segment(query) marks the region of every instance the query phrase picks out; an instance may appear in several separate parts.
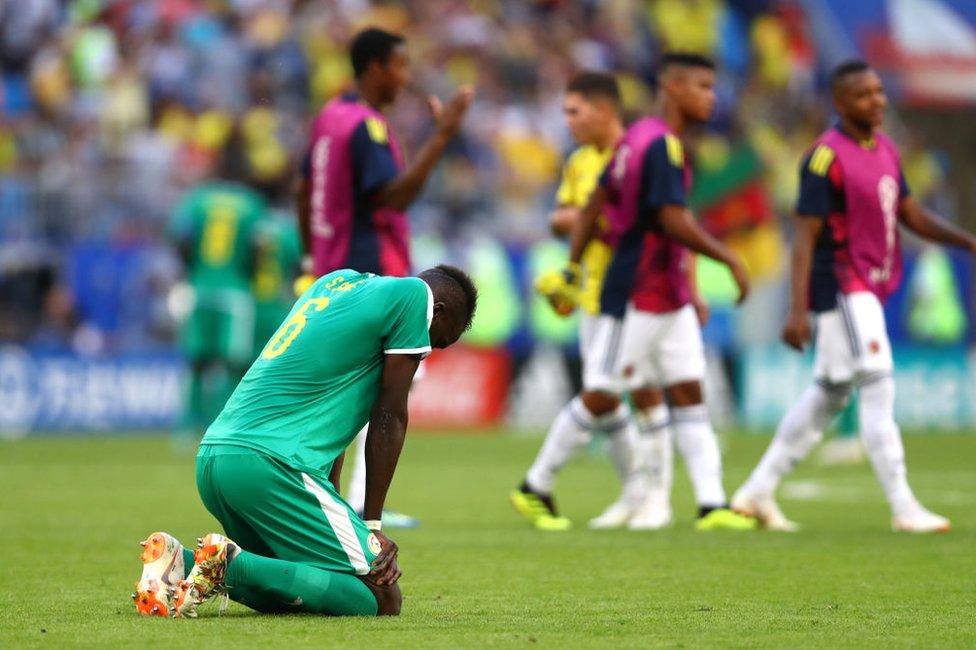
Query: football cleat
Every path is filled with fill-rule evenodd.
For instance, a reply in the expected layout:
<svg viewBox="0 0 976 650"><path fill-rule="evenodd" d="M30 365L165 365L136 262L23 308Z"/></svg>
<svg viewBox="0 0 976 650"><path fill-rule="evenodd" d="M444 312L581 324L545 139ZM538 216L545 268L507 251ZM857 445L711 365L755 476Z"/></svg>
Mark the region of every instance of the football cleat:
<svg viewBox="0 0 976 650"><path fill-rule="evenodd" d="M634 514L639 508L625 499L619 499L607 507L599 516L590 520L588 524L588 528L596 530L617 529L625 526Z"/></svg>
<svg viewBox="0 0 976 650"><path fill-rule="evenodd" d="M747 517L751 517L758 521L760 527L768 530L782 532L795 532L800 529L800 525L790 520L785 516L772 496L748 496L737 492L732 499L731 508L734 512Z"/></svg>
<svg viewBox="0 0 976 650"><path fill-rule="evenodd" d="M671 507L666 497L651 498L646 499L634 513L627 523L628 529L633 531L656 530L663 529L671 525L673 520Z"/></svg>
<svg viewBox="0 0 976 650"><path fill-rule="evenodd" d="M757 529L759 524L756 518L737 513L727 508L716 508L701 516L697 520L695 524L695 528L700 531L727 530L734 530L738 531L753 530Z"/></svg>
<svg viewBox="0 0 976 650"><path fill-rule="evenodd" d="M135 583L135 591L131 596L139 614L145 616L170 616L173 610L173 601L176 589L184 575L183 545L174 537L164 532L154 532L139 544L142 546L141 559L144 565L141 578Z"/></svg>
<svg viewBox="0 0 976 650"><path fill-rule="evenodd" d="M571 521L567 518L559 516L551 496L533 492L524 482L520 488L510 493L510 501L516 510L532 523L536 529L546 531L566 531L572 527Z"/></svg>
<svg viewBox="0 0 976 650"><path fill-rule="evenodd" d="M219 534L213 533L198 539L198 546L194 553L195 564L187 578L180 583L176 591L173 616L178 617L195 618L197 614L196 607L215 595L226 593L224 580L228 563L238 553L238 547L233 541Z"/></svg>
<svg viewBox="0 0 976 650"><path fill-rule="evenodd" d="M951 528L951 521L926 509L920 505L916 505L915 507L900 515L893 517L892 522L892 529L896 532L927 533L948 533Z"/></svg>

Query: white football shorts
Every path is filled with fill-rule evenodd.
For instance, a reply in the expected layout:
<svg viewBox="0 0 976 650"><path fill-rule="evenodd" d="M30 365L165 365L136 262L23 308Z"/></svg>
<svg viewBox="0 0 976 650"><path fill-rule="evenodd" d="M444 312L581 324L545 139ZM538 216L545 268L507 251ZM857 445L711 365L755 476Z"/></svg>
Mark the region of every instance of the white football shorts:
<svg viewBox="0 0 976 650"><path fill-rule="evenodd" d="M817 381L835 384L861 383L892 372L893 364L891 347L887 332L883 307L876 296L869 292L857 292L849 294L839 294L836 309L815 315L815 345L814 376Z"/></svg>
<svg viewBox="0 0 976 650"><path fill-rule="evenodd" d="M706 373L705 357L700 325L693 306L689 304L671 312L655 313L637 310L630 304L623 321L604 314L587 323L581 323L581 347L584 363L584 389L620 393L646 387L665 387L690 381L703 381Z"/></svg>

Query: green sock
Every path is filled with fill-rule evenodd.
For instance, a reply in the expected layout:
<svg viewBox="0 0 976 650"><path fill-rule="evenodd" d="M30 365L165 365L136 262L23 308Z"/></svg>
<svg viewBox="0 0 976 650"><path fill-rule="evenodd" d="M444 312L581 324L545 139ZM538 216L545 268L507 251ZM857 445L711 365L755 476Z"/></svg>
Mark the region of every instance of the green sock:
<svg viewBox="0 0 976 650"><path fill-rule="evenodd" d="M194 555L193 551L185 547L182 549L182 553L184 562L184 579L188 577L195 563Z"/></svg>
<svg viewBox="0 0 976 650"><path fill-rule="evenodd" d="M197 435L202 426L205 416L203 412L205 399L204 395L205 389L202 369L195 363L190 366L189 379L184 389L184 410L181 425L182 432L187 435Z"/></svg>
<svg viewBox="0 0 976 650"><path fill-rule="evenodd" d="M264 612L278 612L287 611L334 615L376 615L378 606L375 598L367 586L353 575L329 571L306 564L268 558L242 550L228 565L225 581L232 599L254 609Z"/></svg>

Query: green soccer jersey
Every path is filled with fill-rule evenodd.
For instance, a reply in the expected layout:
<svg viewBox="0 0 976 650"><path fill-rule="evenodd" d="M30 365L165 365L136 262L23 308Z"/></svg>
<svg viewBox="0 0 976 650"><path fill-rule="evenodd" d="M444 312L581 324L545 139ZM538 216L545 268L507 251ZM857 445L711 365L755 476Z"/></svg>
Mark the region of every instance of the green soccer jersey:
<svg viewBox="0 0 976 650"><path fill-rule="evenodd" d="M427 284L418 278L381 277L345 269L321 277L299 298L286 319L262 351L204 437L202 445L236 445L255 449L285 462L290 467L315 475L325 475L367 420L379 390L384 354L426 354L431 351L429 329L433 308L433 296Z"/></svg>
<svg viewBox="0 0 976 650"><path fill-rule="evenodd" d="M244 186L226 183L214 183L201 186L188 193L177 207L171 220L169 228L171 237L190 244L188 279L197 291L234 289L245 290L249 289L256 226L266 213L266 205L260 195Z"/></svg>
<svg viewBox="0 0 976 650"><path fill-rule="evenodd" d="M293 218L286 219L275 218L261 221L257 229L257 257L255 263L252 291L255 301L255 312L254 357L258 355L288 313L295 301L293 283L301 258L301 243L299 239L298 230Z"/></svg>

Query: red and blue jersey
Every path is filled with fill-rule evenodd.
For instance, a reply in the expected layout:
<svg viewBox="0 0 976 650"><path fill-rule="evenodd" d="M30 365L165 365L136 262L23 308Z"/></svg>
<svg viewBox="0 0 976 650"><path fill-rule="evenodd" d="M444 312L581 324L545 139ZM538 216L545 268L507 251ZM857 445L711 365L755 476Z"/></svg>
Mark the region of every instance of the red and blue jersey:
<svg viewBox="0 0 976 650"><path fill-rule="evenodd" d="M681 142L660 118L644 118L630 126L605 169L601 182L607 197L605 209L609 230L609 241L615 245L614 257L607 272L601 297L601 313L622 317L629 301L638 310L659 313L674 311L691 301L691 293L685 270L687 254L685 247L664 235L660 221L660 209L666 205L685 206L691 182L691 172L686 160Z"/></svg>
<svg viewBox="0 0 976 650"><path fill-rule="evenodd" d="M868 142L859 142L837 127L827 131L817 140L802 162L797 214L803 217L816 217L824 220L824 227L815 247L809 289L809 308L818 313L836 308L838 294L871 291L883 302L898 286L903 272L898 221L899 204L910 192L901 169L898 150L888 137L879 132Z"/></svg>
<svg viewBox="0 0 976 650"><path fill-rule="evenodd" d="M403 166L402 151L383 114L351 95L345 95L327 103L314 122L305 171L309 187L314 274L320 276L342 268L391 276L407 276L410 272L409 224L406 213L375 204L376 193L398 175Z"/></svg>

